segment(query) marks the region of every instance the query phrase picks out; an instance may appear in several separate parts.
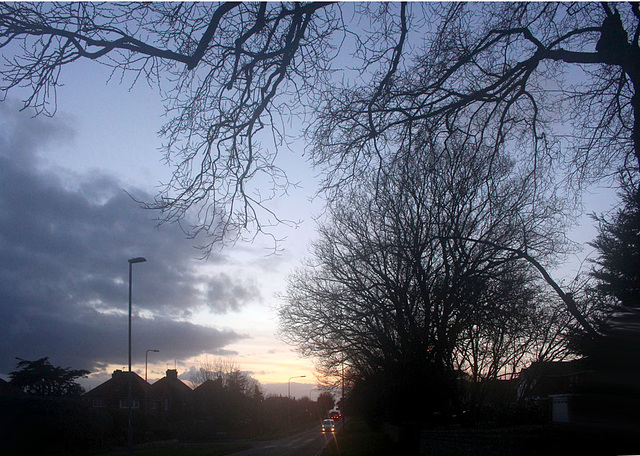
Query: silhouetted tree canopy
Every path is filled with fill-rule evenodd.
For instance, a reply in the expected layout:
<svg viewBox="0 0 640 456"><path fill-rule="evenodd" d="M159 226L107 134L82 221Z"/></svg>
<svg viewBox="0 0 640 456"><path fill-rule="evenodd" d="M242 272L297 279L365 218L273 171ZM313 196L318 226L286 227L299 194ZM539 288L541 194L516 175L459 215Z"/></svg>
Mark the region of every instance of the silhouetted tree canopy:
<svg viewBox="0 0 640 456"><path fill-rule="evenodd" d="M190 375L189 380L194 389L209 380L218 382L220 387L229 393L238 396L245 396L253 399L262 400L263 394L260 382L247 373L240 370L240 366L235 360L225 357L216 357L212 358L206 358L201 362L199 367Z"/></svg>
<svg viewBox="0 0 640 456"><path fill-rule="evenodd" d="M601 325L602 338L584 341L581 349L586 356L588 368L594 372L584 389L586 393L599 401L595 402L600 419L637 427L639 422L637 411L640 406L640 222L640 191L637 186L622 182L622 206L611 216L595 217L599 222L599 234L592 244L597 250L598 254L592 273L595 283L594 288L604 301L609 303L611 310Z"/></svg>
<svg viewBox="0 0 640 456"><path fill-rule="evenodd" d="M25 360L18 358L17 370L10 373L10 383L28 394L38 396L80 396L84 391L80 384L75 381L79 378L86 377L90 372L87 370L78 370L53 366L49 361L47 357L32 361Z"/></svg>
<svg viewBox="0 0 640 456"><path fill-rule="evenodd" d="M159 87L169 119L160 133L164 136L166 160L174 167L173 177L150 207L162 210L161 220L183 221L190 235L209 234L205 247L269 232L270 224L282 223L268 202L293 186L277 156L304 129L311 163L323 171L321 187L331 198L343 183L369 170L383 167L389 156L413 146L414 132L429 129L443 138L461 134L490 147L496 154L506 147L512 156L524 157L534 185L560 172L574 188L622 169L636 174L640 157L640 48L640 9L636 3L493 3L333 3L329 2L189 3L16 3L0 4L0 47L3 53L1 92L20 90L25 106L50 115L56 112L56 87L64 81L63 73L80 59L90 59L113 69L113 78L133 84L142 81Z"/></svg>
<svg viewBox="0 0 640 456"><path fill-rule="evenodd" d="M597 286L600 292L613 297L624 307L640 309L640 189L630 186L622 196L622 202L623 206L610 221L604 217L595 217L599 224L599 234L596 239L591 245L597 249L599 256L595 262L596 266L592 274L597 281Z"/></svg>
<svg viewBox="0 0 640 456"><path fill-rule="evenodd" d="M505 371L516 372L535 355L547 359L562 358L567 350L558 349L572 324L565 318L551 324L542 318L554 315L548 296L540 292L539 275L514 250L527 252L547 263L564 250L562 201L550 198L542 202L518 167L504 156L495 156L490 148L452 140L442 144L428 134L412 148L385 169L343 190L343 197L332 202L307 264L291 276L285 303L280 310L281 336L306 355L318 357L324 370L338 372L345 361L351 375L376 382L378 391L385 391L402 408L428 403L431 408L453 400L456 371L465 370L476 380L494 378ZM552 333L557 340L545 340Z"/></svg>
<svg viewBox="0 0 640 456"><path fill-rule="evenodd" d="M329 410L333 408L335 404L335 400L332 394L325 392L321 392L316 400L319 411L322 415L320 416L324 417Z"/></svg>

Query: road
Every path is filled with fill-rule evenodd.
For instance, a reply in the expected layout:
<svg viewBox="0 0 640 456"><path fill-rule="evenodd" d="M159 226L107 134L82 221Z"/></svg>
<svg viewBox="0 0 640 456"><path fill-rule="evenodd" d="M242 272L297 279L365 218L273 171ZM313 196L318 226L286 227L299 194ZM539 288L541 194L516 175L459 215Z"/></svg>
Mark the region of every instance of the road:
<svg viewBox="0 0 640 456"><path fill-rule="evenodd" d="M252 448L241 452L233 453L234 456L320 456L326 446L332 443L335 439L335 435L323 435L319 425L310 429L281 439L262 442L256 442Z"/></svg>

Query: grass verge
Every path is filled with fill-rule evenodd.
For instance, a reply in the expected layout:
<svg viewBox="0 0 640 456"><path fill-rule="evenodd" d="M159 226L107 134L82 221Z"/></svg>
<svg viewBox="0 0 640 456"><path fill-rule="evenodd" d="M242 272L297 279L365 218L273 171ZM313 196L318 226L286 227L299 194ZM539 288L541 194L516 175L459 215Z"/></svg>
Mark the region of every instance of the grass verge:
<svg viewBox="0 0 640 456"><path fill-rule="evenodd" d="M351 418L346 425L346 429L344 433L339 433L336 437L336 444L332 444L328 446L324 456L387 456L398 454L398 447L390 440L388 436L381 432L375 431L363 420L359 418Z"/></svg>
<svg viewBox="0 0 640 456"><path fill-rule="evenodd" d="M227 455L250 448L252 446L248 444L220 443L210 444L190 444L168 443L160 446L134 449L134 455L139 456L220 456ZM110 452L103 456L123 456L129 454L127 450L122 451Z"/></svg>

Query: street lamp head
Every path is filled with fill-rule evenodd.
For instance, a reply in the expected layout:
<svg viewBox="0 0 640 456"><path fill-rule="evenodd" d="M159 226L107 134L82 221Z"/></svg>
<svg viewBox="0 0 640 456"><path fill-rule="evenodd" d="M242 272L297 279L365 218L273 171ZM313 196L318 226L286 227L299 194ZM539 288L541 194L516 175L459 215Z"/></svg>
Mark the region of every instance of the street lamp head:
<svg viewBox="0 0 640 456"><path fill-rule="evenodd" d="M156 349L153 349L150 351L158 353L160 351Z"/></svg>
<svg viewBox="0 0 640 456"><path fill-rule="evenodd" d="M136 263L140 263L148 261L143 257L136 257L128 260L129 263L131 264Z"/></svg>

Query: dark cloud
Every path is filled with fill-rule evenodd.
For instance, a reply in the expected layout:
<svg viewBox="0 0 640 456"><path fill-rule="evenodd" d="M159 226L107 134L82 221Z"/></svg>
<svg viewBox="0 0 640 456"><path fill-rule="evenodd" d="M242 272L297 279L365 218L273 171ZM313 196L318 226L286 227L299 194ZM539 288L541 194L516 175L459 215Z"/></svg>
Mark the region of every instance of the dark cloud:
<svg viewBox="0 0 640 456"><path fill-rule="evenodd" d="M146 348L161 348L161 359L173 360L222 350L224 346L245 336L229 330L222 331L184 321L195 313L205 309L219 313L239 310L247 303L259 299L259 293L254 283L226 272L206 274L191 241L186 240L176 225L156 226L152 213L141 209L122 188L116 178L96 172L81 176L53 170L42 165L48 147L58 141L67 141L73 132L57 120L25 117L0 102L0 313L0 333L4 337L0 354L0 374L13 370L16 356L27 359L50 355L55 364L91 369L107 363L126 364L127 357L128 257L145 256L149 262L134 265L134 358L140 360ZM126 189L140 199L149 200L152 196L140 189ZM208 264L223 263L224 257L212 257Z"/></svg>

